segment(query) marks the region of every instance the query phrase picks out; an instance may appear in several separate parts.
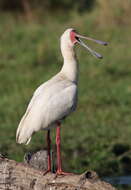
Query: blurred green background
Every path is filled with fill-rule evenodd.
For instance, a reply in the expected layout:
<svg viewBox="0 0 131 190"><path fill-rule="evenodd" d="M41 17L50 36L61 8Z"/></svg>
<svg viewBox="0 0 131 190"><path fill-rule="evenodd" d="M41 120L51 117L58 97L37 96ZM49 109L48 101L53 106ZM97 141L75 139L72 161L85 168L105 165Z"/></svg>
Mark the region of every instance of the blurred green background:
<svg viewBox="0 0 131 190"><path fill-rule="evenodd" d="M19 122L35 89L42 83L54 75L60 70L63 61L61 56L59 44L59 39L64 30L70 27L73 27L82 34L109 42L109 46L105 47L89 42L90 46L104 56L104 60L99 60L93 57L84 49L78 46L76 49L80 67L79 94L79 100L77 110L63 122L62 135L62 148L63 166L66 171L81 173L88 169L96 170L100 176L108 176L131 175L131 52L131 10L131 1L127 0L123 1L119 0L112 1L102 0L84 0L80 1L70 0L18 0L0 0L0 101L0 152L6 154L10 159L14 159L22 162L25 152L38 150L46 147L46 143L45 132L39 132L33 137L29 146L19 145L15 143L15 133ZM55 129L52 130L53 148L55 151Z"/></svg>

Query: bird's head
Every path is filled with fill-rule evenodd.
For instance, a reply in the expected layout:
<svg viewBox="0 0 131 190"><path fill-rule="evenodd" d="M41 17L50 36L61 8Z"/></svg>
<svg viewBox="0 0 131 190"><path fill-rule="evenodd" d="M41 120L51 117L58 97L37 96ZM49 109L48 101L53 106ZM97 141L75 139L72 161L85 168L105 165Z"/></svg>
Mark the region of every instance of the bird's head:
<svg viewBox="0 0 131 190"><path fill-rule="evenodd" d="M67 46L67 47L71 48L75 46L75 44L79 44L88 50L92 55L97 57L98 58L102 58L102 55L101 55L93 50L86 44L80 39L82 38L88 40L90 40L102 45L106 45L109 43L98 40L96 40L92 38L83 36L76 32L76 30L72 28L70 28L66 30L65 31L62 35L61 38L61 45Z"/></svg>

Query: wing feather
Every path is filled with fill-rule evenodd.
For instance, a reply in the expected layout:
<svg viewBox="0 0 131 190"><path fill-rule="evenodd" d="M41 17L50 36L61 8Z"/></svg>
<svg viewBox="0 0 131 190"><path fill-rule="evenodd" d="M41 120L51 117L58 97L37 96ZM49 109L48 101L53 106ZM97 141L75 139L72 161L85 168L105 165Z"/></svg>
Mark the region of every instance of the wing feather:
<svg viewBox="0 0 131 190"><path fill-rule="evenodd" d="M30 140L33 133L41 129L46 129L53 125L56 121L61 119L65 116L66 116L71 112L72 112L75 107L76 98L77 94L77 87L75 84L68 81L61 80L59 82L51 84L50 85L46 83L42 86L42 85L36 90L27 108L26 112L22 118L18 127L16 137L18 143L28 143Z"/></svg>

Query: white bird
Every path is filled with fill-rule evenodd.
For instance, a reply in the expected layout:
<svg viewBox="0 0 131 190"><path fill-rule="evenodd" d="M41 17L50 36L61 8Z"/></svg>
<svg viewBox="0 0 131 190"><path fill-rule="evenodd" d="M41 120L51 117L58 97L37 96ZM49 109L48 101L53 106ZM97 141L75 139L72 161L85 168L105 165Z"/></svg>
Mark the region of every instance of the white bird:
<svg viewBox="0 0 131 190"><path fill-rule="evenodd" d="M83 46L95 56L102 59L102 56L87 46L80 38L91 40L103 45L107 45L107 43L87 37L79 35L74 29L70 28L65 31L61 37L61 51L64 61L63 66L59 73L46 82L39 86L34 93L32 98L28 106L26 111L19 124L16 135L16 141L21 144L21 143L28 144L30 141L33 134L38 131L43 129L47 130L48 155L48 168L47 172L52 170L51 169L50 146L51 141L50 138L50 130L53 126L57 128L56 134L57 156L57 169L56 174L67 174L62 171L60 149L60 136L61 120L67 116L76 109L77 101L77 94L78 72L78 66L76 57L74 49L75 44L79 44Z"/></svg>

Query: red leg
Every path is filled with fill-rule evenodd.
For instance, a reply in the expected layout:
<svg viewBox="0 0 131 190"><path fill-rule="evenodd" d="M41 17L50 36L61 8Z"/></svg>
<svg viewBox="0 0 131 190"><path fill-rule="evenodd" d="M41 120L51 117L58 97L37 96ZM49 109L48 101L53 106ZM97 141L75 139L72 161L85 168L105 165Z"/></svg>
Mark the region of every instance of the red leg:
<svg viewBox="0 0 131 190"><path fill-rule="evenodd" d="M56 138L57 152L57 170L56 174L61 175L67 175L72 173L67 173L62 171L62 167L61 154L60 139L61 141L60 136L60 129L61 127L60 122L57 122L57 126L58 125L56 129Z"/></svg>
<svg viewBox="0 0 131 190"><path fill-rule="evenodd" d="M51 172L51 155L50 151L51 147L51 141L50 134L50 130L48 130L47 133L47 147L48 161L48 167L46 171L45 170L44 175L48 173L49 172Z"/></svg>

